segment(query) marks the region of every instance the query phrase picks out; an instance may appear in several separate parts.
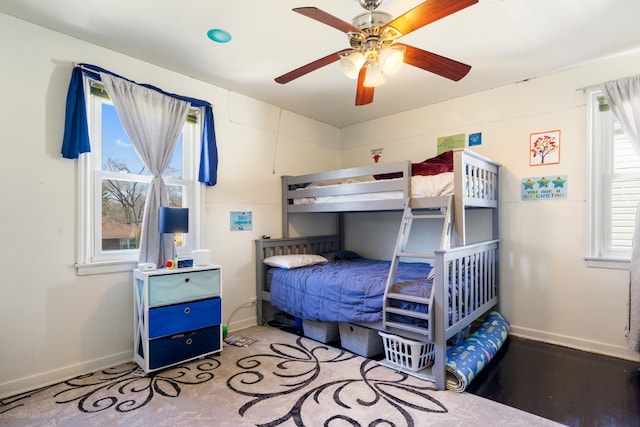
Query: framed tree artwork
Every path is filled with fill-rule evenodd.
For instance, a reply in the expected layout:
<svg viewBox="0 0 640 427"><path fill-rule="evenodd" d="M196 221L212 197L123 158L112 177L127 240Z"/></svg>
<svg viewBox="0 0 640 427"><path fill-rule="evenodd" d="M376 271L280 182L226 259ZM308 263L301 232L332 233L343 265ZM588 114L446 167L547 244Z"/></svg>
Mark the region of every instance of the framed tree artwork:
<svg viewBox="0 0 640 427"><path fill-rule="evenodd" d="M560 163L560 144L561 130L554 130L545 132L533 133L530 136L530 166L539 166L543 165L556 164Z"/></svg>

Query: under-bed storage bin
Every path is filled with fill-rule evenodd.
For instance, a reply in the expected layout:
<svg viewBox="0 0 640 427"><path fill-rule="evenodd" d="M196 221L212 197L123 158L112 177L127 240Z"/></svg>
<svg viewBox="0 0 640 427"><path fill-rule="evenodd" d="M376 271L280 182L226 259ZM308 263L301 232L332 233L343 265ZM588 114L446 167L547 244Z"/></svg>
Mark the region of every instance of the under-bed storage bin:
<svg viewBox="0 0 640 427"><path fill-rule="evenodd" d="M302 323L304 336L323 343L327 343L337 341L339 337L338 322L322 322L306 320L303 319Z"/></svg>
<svg viewBox="0 0 640 427"><path fill-rule="evenodd" d="M433 364L435 353L434 344L416 341L390 334L379 332L384 344L384 349L386 361L391 365L411 371L417 372Z"/></svg>
<svg viewBox="0 0 640 427"><path fill-rule="evenodd" d="M361 326L355 324L340 322L339 325L340 338L342 347L354 353L364 357L370 357L382 353L383 349L383 345L381 337L378 335L377 330L372 329Z"/></svg>

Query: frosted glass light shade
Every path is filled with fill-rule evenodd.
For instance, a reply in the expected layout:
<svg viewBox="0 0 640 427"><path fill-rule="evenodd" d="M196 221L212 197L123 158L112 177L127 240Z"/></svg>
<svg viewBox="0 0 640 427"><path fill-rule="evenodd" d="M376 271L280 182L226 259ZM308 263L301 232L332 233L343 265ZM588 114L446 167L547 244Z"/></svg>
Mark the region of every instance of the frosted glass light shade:
<svg viewBox="0 0 640 427"><path fill-rule="evenodd" d="M375 87L381 85L385 82L385 79L382 72L382 68L379 63L374 66L368 67L365 79L362 86L369 87Z"/></svg>
<svg viewBox="0 0 640 427"><path fill-rule="evenodd" d="M379 55L379 59L382 64L382 73L385 75L390 75L396 73L402 65L405 51L404 47L390 47L382 50Z"/></svg>
<svg viewBox="0 0 640 427"><path fill-rule="evenodd" d="M353 79L357 79L360 69L365 61L364 55L360 52L350 52L343 54L340 63L341 68L343 72L348 78Z"/></svg>

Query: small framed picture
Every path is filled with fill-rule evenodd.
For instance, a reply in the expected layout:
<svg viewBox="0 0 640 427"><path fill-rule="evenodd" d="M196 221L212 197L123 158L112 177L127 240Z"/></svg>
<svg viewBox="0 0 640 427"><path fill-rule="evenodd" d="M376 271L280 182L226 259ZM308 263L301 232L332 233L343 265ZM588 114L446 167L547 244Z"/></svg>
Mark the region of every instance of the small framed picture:
<svg viewBox="0 0 640 427"><path fill-rule="evenodd" d="M530 166L539 166L560 163L560 144L561 130L554 130L545 132L533 133L530 136L530 152L529 156L530 162Z"/></svg>

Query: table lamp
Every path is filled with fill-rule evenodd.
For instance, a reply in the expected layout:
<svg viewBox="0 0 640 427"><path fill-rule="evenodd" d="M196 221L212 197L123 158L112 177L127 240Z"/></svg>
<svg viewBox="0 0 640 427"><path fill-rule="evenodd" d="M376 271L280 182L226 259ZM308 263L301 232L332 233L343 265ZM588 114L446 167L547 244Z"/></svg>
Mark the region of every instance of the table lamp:
<svg viewBox="0 0 640 427"><path fill-rule="evenodd" d="M159 210L159 215L158 228L159 233L174 233L174 245L175 243L175 233L187 233L189 228L189 217L188 208L182 208L160 207Z"/></svg>

